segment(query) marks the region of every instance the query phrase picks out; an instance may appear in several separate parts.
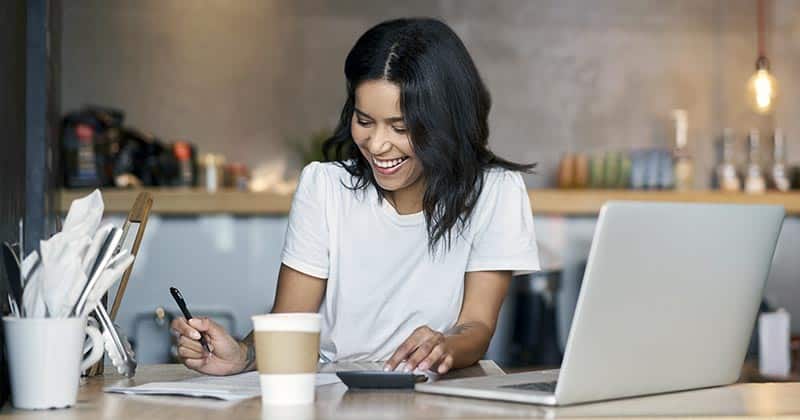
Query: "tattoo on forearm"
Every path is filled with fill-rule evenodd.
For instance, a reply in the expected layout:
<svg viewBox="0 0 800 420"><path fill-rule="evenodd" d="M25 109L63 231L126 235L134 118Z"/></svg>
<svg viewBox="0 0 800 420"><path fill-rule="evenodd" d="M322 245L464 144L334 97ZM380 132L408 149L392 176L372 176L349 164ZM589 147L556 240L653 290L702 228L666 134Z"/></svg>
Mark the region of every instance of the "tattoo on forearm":
<svg viewBox="0 0 800 420"><path fill-rule="evenodd" d="M255 369L256 355L254 341L254 332L251 331L241 342L246 345L246 353L245 366L244 371L247 371Z"/></svg>
<svg viewBox="0 0 800 420"><path fill-rule="evenodd" d="M445 330L445 335L451 336L452 335L460 335L465 333L472 329L472 326L468 324L460 324L454 326L446 331Z"/></svg>

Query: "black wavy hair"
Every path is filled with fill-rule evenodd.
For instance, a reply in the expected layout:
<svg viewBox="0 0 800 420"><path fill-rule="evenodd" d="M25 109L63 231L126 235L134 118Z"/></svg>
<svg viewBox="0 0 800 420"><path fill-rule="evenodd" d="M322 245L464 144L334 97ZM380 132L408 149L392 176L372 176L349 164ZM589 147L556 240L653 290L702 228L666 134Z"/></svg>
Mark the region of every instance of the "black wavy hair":
<svg viewBox="0 0 800 420"><path fill-rule="evenodd" d="M489 168L496 167L530 173L536 164L518 164L497 157L488 148L488 115L491 105L491 98L467 50L455 32L442 21L428 18L406 18L386 21L371 28L359 38L347 56L344 69L347 83L347 98L334 134L323 144L324 159L336 162L348 171L354 179L350 189L359 190L373 184L382 200L386 194L376 182L370 166L352 139L350 126L355 104L355 89L364 81L384 79L400 87L400 105L405 126L409 134L414 152L421 163L425 186L422 204L427 227L429 248L432 253L441 240L449 250L454 229L458 235L466 227L483 187L483 172Z"/></svg>

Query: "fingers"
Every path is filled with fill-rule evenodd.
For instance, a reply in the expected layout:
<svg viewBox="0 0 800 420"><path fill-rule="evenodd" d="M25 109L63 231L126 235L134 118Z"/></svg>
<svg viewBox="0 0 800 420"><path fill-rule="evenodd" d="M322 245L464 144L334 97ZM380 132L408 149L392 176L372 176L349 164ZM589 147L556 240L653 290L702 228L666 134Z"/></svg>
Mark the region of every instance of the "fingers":
<svg viewBox="0 0 800 420"><path fill-rule="evenodd" d="M178 344L179 348L184 347L193 351L202 353L204 350L202 345L199 341L191 339L185 336L181 336L178 340Z"/></svg>
<svg viewBox="0 0 800 420"><path fill-rule="evenodd" d="M409 371L413 371L419 367L421 369L426 369L436 363L437 363L444 353L444 335L438 332L432 332L418 347L407 360L406 365L406 369ZM420 365L429 358L431 359L421 367Z"/></svg>
<svg viewBox="0 0 800 420"><path fill-rule="evenodd" d="M221 326L212 320L206 317L197 317L189 320L189 325L198 331L205 333L212 340L223 336L227 334L226 330Z"/></svg>
<svg viewBox="0 0 800 420"><path fill-rule="evenodd" d="M444 350L444 346L441 344L437 344L439 345L434 346L432 350L427 355L417 366L421 370L426 370L439 364L442 358L445 354ZM419 352L420 350L416 351Z"/></svg>
<svg viewBox="0 0 800 420"><path fill-rule="evenodd" d="M448 372L453 366L454 362L453 356L451 355L447 355L448 356L445 356L443 362L442 360L438 367L436 371L440 374L444 374Z"/></svg>
<svg viewBox="0 0 800 420"><path fill-rule="evenodd" d="M203 351L198 351L188 347L182 346L178 346L178 354L185 362L189 360L205 359L207 354Z"/></svg>
<svg viewBox="0 0 800 420"><path fill-rule="evenodd" d="M199 340L201 335L199 331L188 324L185 318L181 317L173 320L171 324L171 329L180 335L192 338L192 339Z"/></svg>
<svg viewBox="0 0 800 420"><path fill-rule="evenodd" d="M184 318L176 318L171 324L171 328L176 336L177 344L177 355L182 358L187 366L191 367L189 361L194 360L202 360L204 365L208 354L203 348L199 341L200 333L189 325Z"/></svg>
<svg viewBox="0 0 800 420"><path fill-rule="evenodd" d="M203 359L207 358L209 354L198 340L194 340L186 336L181 335L177 340L177 353L180 358L184 359L184 361L191 359Z"/></svg>
<svg viewBox="0 0 800 420"><path fill-rule="evenodd" d="M189 368L195 370L200 370L206 365L207 361L207 359L203 358L204 359L200 359L194 358L196 359L184 359L184 364Z"/></svg>
<svg viewBox="0 0 800 420"><path fill-rule="evenodd" d="M408 356L416 349L426 333L424 330L428 327L420 327L415 330L396 350L390 358L389 358L384 366L384 371L394 371L401 362L407 359Z"/></svg>

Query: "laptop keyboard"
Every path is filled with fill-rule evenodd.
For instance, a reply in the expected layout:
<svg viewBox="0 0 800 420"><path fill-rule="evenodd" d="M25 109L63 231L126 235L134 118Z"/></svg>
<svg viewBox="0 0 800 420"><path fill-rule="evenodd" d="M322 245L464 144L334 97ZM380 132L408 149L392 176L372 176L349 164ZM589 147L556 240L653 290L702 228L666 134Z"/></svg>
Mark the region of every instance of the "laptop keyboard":
<svg viewBox="0 0 800 420"><path fill-rule="evenodd" d="M541 382L527 383L508 385L502 386L499 388L505 388L523 390L542 392L551 393L555 392L557 382Z"/></svg>

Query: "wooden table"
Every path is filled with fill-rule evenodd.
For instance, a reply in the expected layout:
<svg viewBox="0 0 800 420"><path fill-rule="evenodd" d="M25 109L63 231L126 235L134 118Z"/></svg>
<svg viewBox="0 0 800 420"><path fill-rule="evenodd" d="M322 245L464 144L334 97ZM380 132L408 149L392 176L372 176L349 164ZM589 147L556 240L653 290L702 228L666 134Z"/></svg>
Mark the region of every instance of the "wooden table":
<svg viewBox="0 0 800 420"><path fill-rule="evenodd" d="M109 374L88 379L81 387L77 405L69 409L38 411L15 410L7 406L0 413L0 419L76 419L85 420L108 419L148 420L167 419L171 420L220 419L232 420L247 419L424 419L457 418L480 419L545 417L550 418L623 417L629 418L657 416L663 418L688 416L697 417L767 417L800 414L800 383L735 384L731 386L655 396L558 408L448 397L415 393L410 391L348 391L342 383L317 388L317 402L312 406L269 410L262 409L260 399L256 398L236 403L180 397L156 396L131 396L102 393L102 387L110 385L132 385L155 381L169 381L185 379L197 375L180 365L150 365L140 367L135 379L130 381L119 376Z"/></svg>

